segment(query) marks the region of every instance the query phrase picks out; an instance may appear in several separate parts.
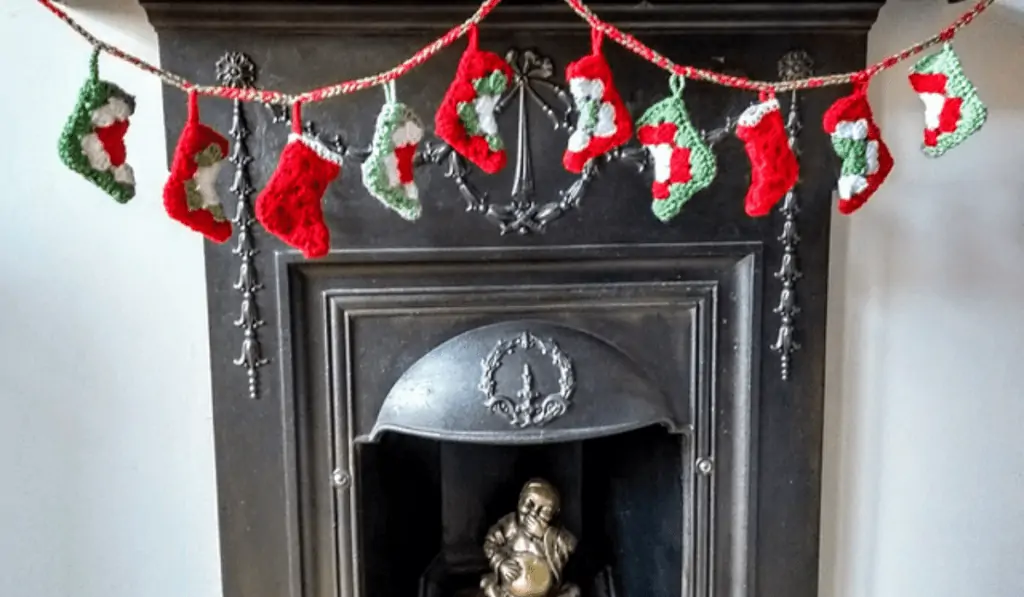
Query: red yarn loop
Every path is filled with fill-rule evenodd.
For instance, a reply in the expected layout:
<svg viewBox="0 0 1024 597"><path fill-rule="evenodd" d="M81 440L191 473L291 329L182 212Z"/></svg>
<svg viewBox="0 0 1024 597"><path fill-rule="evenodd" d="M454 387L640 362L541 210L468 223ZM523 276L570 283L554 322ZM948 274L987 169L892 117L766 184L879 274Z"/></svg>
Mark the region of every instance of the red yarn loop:
<svg viewBox="0 0 1024 597"><path fill-rule="evenodd" d="M476 52L479 48L478 31L478 27L474 24L469 27L467 31L468 35L468 48Z"/></svg>
<svg viewBox="0 0 1024 597"><path fill-rule="evenodd" d="M295 102L292 106L292 131L296 134L301 135L303 131L302 128L302 119L301 102Z"/></svg>
<svg viewBox="0 0 1024 597"><path fill-rule="evenodd" d="M591 27L591 51L594 56L600 54L604 37L604 33L596 27Z"/></svg>
<svg viewBox="0 0 1024 597"><path fill-rule="evenodd" d="M773 89L762 89L759 93L759 101L763 102L768 101L775 98L775 93Z"/></svg>
<svg viewBox="0 0 1024 597"><path fill-rule="evenodd" d="M199 123L198 94L194 89L188 91L187 96L188 115L187 120L188 123Z"/></svg>

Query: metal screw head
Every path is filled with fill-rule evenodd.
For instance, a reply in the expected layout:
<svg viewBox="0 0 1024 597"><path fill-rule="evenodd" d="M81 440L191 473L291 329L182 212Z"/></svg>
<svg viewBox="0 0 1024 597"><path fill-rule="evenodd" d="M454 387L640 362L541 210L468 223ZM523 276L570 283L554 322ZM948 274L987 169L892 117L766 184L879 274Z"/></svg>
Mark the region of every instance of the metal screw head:
<svg viewBox="0 0 1024 597"><path fill-rule="evenodd" d="M714 471L714 465L713 461L709 458L700 458L696 463L696 468L698 472L702 475L707 476L711 475Z"/></svg>
<svg viewBox="0 0 1024 597"><path fill-rule="evenodd" d="M351 484L351 478L349 474L341 469L335 469L332 474L332 484L336 487L344 489L348 488Z"/></svg>

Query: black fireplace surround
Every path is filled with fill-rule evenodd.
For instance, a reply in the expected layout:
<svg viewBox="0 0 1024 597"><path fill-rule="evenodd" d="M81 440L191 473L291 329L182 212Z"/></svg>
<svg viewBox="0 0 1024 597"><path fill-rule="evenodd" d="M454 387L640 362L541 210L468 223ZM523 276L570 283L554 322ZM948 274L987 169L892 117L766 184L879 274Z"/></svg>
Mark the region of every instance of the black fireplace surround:
<svg viewBox="0 0 1024 597"><path fill-rule="evenodd" d="M558 0L506 0L481 28L481 46L507 56L517 76L499 121L511 154L508 168L492 177L475 170L430 135L416 161L424 217L412 224L387 211L362 188L359 170L384 93L374 90L305 107L306 129L346 155L344 170L323 201L334 248L327 258L309 262L264 232L251 218L256 193L272 172L289 130L285 109L201 99L203 120L232 137L232 165L223 172L223 195L238 206L233 240L206 250L222 566L226 597L449 597L475 586L484 562L481 547L487 527L514 508L519 486L532 476L548 478L563 495L562 522L580 541L565 574L588 597L803 597L817 594L825 317L831 196L839 164L819 123L826 107L846 90L834 88L780 97L802 170L799 185L770 216L752 220L742 212L750 164L729 126L754 96L698 82L687 85L686 104L720 160L718 178L667 225L652 217L647 158L635 141L575 177L559 164L573 118L564 94L564 66L588 50L587 28ZM159 36L162 65L200 82L261 86L296 91L389 68L475 10L472 0L440 3L218 0L141 0ZM866 34L882 2L594 2L591 8L677 61L762 79L858 69L864 64ZM608 41L605 52L634 119L669 91L665 74ZM398 81L398 96L429 122L447 87L464 44L460 42ZM169 153L185 120L186 98L168 87L164 104Z"/></svg>

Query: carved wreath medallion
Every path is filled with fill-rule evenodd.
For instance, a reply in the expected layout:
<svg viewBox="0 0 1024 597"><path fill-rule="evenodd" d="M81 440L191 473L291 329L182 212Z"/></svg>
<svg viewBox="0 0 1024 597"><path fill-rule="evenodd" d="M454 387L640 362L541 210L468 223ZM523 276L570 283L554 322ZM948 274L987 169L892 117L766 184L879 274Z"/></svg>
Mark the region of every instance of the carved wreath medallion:
<svg viewBox="0 0 1024 597"><path fill-rule="evenodd" d="M523 428L534 426L542 426L564 414L569 408L576 384L572 361L553 340L539 338L525 331L515 337L499 340L495 347L482 361L482 375L479 387L486 397L484 404L493 413L505 417L513 427ZM559 391L546 395L535 390L533 382L533 372L528 362L524 362L521 376L522 387L513 397L499 393L496 376L505 358L519 350L526 351L534 350L547 357L558 372Z"/></svg>

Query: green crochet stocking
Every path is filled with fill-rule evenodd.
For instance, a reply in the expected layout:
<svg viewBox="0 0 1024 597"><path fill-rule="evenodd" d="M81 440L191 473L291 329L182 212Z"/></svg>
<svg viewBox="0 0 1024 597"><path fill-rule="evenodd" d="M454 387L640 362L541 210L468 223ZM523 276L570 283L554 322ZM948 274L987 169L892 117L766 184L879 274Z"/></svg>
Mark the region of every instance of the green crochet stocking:
<svg viewBox="0 0 1024 597"><path fill-rule="evenodd" d="M394 82L385 85L386 101L377 119L369 158L362 164L363 184L371 194L406 220L412 221L418 219L421 213L418 189L414 180L414 161L417 145L423 137L423 123L410 108L395 99Z"/></svg>
<svg viewBox="0 0 1024 597"><path fill-rule="evenodd" d="M925 105L925 124L923 150L930 157L937 157L960 144L980 129L987 118L987 109L980 99L974 86L964 73L959 60L951 46L947 42L938 53L923 58L914 65L909 76L910 83Z"/></svg>
<svg viewBox="0 0 1024 597"><path fill-rule="evenodd" d="M710 185L716 176L717 169L716 158L690 120L686 106L682 98L684 79L674 75L670 79L672 95L648 109L638 122L638 139L650 152L654 165L655 180L652 185L652 211L658 219L666 222L678 215L685 203L696 193Z"/></svg>
<svg viewBox="0 0 1024 597"><path fill-rule="evenodd" d="M91 57L89 77L80 91L77 103L61 134L58 148L61 161L68 167L96 185L120 203L125 203L135 196L135 182L132 168L127 164L124 138L129 126L129 120L135 109L135 99L115 84L99 79L98 72L99 49L95 49Z"/></svg>

